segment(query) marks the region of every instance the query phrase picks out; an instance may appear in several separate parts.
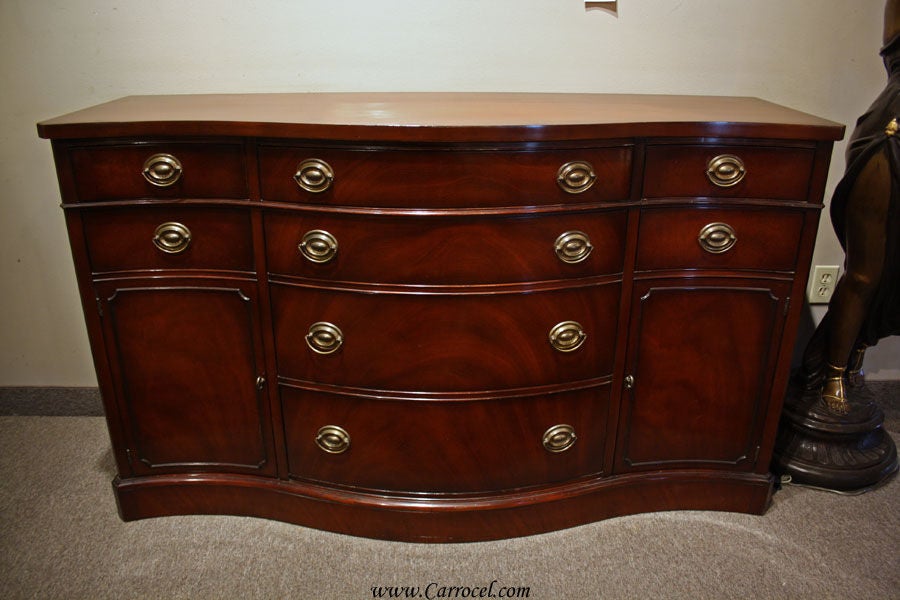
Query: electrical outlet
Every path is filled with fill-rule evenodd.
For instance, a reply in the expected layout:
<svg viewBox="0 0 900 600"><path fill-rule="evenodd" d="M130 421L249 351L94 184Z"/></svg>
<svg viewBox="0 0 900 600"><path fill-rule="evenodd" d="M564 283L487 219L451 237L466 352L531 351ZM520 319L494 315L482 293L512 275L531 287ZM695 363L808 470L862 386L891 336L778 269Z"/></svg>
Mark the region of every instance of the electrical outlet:
<svg viewBox="0 0 900 600"><path fill-rule="evenodd" d="M827 304L831 298L838 280L839 266L831 266L815 265L810 282L808 297L810 304Z"/></svg>

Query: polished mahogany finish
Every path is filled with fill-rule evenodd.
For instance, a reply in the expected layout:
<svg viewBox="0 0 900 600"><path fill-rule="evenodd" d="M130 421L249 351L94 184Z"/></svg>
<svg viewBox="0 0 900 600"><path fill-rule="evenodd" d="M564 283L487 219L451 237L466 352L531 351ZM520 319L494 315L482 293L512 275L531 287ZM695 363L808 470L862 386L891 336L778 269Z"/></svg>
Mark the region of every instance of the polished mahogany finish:
<svg viewBox="0 0 900 600"><path fill-rule="evenodd" d="M282 393L286 428L289 474L292 479L347 486L358 490L433 493L478 493L569 481L579 477L602 474L608 409L609 384L565 393L545 393L538 396L412 401L407 397L376 399L285 387ZM351 437L352 451L330 456L308 441L314 437L320 423L341 423ZM541 442L549 424L570 424L577 438L570 451L548 452Z"/></svg>
<svg viewBox="0 0 900 600"><path fill-rule="evenodd" d="M335 214L319 212L289 213L270 210L264 217L268 269L271 273L282 276L373 284L456 285L519 283L619 274L623 271L628 212L624 209L572 212L572 213L485 215L438 214L434 215ZM323 263L310 262L298 249L303 233L322 229L333 235L339 248L333 259ZM588 237L592 250L579 262L563 262L555 251L555 242L562 234L577 230Z"/></svg>
<svg viewBox="0 0 900 600"><path fill-rule="evenodd" d="M105 201L138 198L248 198L248 189L243 162L244 156L242 143L184 143L170 140L163 144L129 143L93 146L82 148L74 147L68 152L76 188L76 202ZM170 186L164 187L155 186L143 177L135 178L132 173L142 172L147 158L160 153L174 154L182 164L184 176Z"/></svg>
<svg viewBox="0 0 900 600"><path fill-rule="evenodd" d="M302 380L362 388L436 392L494 390L582 381L612 374L621 287L617 282L529 292L493 290L489 293L458 293L436 294L326 290L315 287L275 284L271 286L272 310L279 375ZM304 340L309 325L323 320L340 327L345 337L340 351L325 356L310 350ZM572 352L556 351L548 340L551 329L565 320L578 322L591 342Z"/></svg>
<svg viewBox="0 0 900 600"><path fill-rule="evenodd" d="M711 509L760 513L767 508L773 484L769 463L813 246L832 144L844 132L840 125L754 99L732 98L556 94L268 94L264 95L131 97L40 123L39 134L51 137L82 302L119 473L114 485L123 519L193 513L259 516L363 536L420 541L465 541L525 535L650 510Z"/></svg>
<svg viewBox="0 0 900 600"><path fill-rule="evenodd" d="M521 205L552 205L627 200L630 195L631 171L631 148L627 146L604 148L583 147L547 151L526 147L495 148L489 144L474 150L418 148L414 149L377 148L362 151L337 149L321 146L300 148L264 147L259 148L261 199L320 205L383 207L437 208L452 207L464 208ZM312 157L325 161L339 174L330 189L321 194L301 189L286 173L293 173L299 162ZM560 188L555 179L561 166L573 160L585 161L594 167L597 183L583 192L573 195Z"/></svg>

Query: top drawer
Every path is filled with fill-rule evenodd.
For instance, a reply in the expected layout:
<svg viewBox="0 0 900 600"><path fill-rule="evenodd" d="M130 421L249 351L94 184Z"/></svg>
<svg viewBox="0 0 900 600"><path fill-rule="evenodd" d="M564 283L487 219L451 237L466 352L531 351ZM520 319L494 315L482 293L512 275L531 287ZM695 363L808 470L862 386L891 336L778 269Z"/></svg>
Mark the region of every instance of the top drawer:
<svg viewBox="0 0 900 600"><path fill-rule="evenodd" d="M241 144L166 143L130 144L72 148L69 153L78 201L84 202L142 198L154 199L189 198L211 198L234 199L249 197Z"/></svg>
<svg viewBox="0 0 900 600"><path fill-rule="evenodd" d="M688 197L754 198L805 201L814 159L813 149L803 148L704 145L656 145L647 147L643 189L643 198L677 197Z"/></svg>
<svg viewBox="0 0 900 600"><path fill-rule="evenodd" d="M362 149L269 146L259 148L259 160L262 196L264 200L342 206L433 208L548 205L626 200L630 195L631 165L632 150L629 146L540 150Z"/></svg>

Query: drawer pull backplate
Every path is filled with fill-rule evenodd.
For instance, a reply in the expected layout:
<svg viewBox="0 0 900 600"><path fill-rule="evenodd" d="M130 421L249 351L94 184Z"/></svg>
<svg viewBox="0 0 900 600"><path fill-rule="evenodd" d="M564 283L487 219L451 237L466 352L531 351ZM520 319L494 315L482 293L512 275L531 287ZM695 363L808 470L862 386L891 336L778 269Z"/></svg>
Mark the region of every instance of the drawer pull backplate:
<svg viewBox="0 0 900 600"><path fill-rule="evenodd" d="M161 153L153 155L146 160L143 166L142 174L149 183L157 187L168 187L173 185L182 177L183 169L181 162L174 156L170 154Z"/></svg>
<svg viewBox="0 0 900 600"><path fill-rule="evenodd" d="M332 260L336 257L338 250L338 243L336 238L326 231L320 230L312 230L305 233L297 248L305 258L312 262L322 264L326 263Z"/></svg>
<svg viewBox="0 0 900 600"><path fill-rule="evenodd" d="M185 225L175 222L166 222L158 226L155 231L152 240L154 245L161 251L170 254L178 254L184 252L188 247L191 241L191 232Z"/></svg>
<svg viewBox="0 0 900 600"><path fill-rule="evenodd" d="M320 193L324 192L330 188L335 178L334 171L328 163L320 159L312 158L301 162L297 167L294 179L301 188L312 193Z"/></svg>
<svg viewBox="0 0 900 600"><path fill-rule="evenodd" d="M565 321L559 323L552 328L549 333L549 340L554 349L561 352L571 352L581 347L586 339L587 335L584 331L582 325L574 321Z"/></svg>
<svg viewBox="0 0 900 600"><path fill-rule="evenodd" d="M327 355L335 352L340 348L343 343L343 333L337 326L327 322L318 322L311 325L305 339L307 344L310 349L319 354Z"/></svg>
<svg viewBox="0 0 900 600"><path fill-rule="evenodd" d="M723 154L715 157L710 160L707 166L707 176L714 185L721 187L730 187L736 185L743 179L746 174L746 170L743 162L738 156L727 154Z"/></svg>
<svg viewBox="0 0 900 600"><path fill-rule="evenodd" d="M548 452L555 453L564 452L573 446L577 438L573 426L566 424L560 424L549 428L544 434L542 442L544 447Z"/></svg>
<svg viewBox="0 0 900 600"><path fill-rule="evenodd" d="M702 228L698 236L698 241L701 247L707 252L714 254L721 254L727 252L736 244L737 240L735 231L729 224L716 222L708 224Z"/></svg>
<svg viewBox="0 0 900 600"><path fill-rule="evenodd" d="M596 175L591 164L583 161L573 161L564 164L559 169L557 175L557 183L562 190L568 193L574 194L583 193L593 186L596 180Z"/></svg>
<svg viewBox="0 0 900 600"><path fill-rule="evenodd" d="M569 231L562 234L555 240L554 247L556 254L561 261L572 264L579 263L587 259L593 250L593 247L587 234L580 231Z"/></svg>
<svg viewBox="0 0 900 600"><path fill-rule="evenodd" d="M332 425L327 425L320 428L316 435L315 442L320 449L331 454L339 454L345 452L350 446L351 441L350 436L347 431L338 426Z"/></svg>

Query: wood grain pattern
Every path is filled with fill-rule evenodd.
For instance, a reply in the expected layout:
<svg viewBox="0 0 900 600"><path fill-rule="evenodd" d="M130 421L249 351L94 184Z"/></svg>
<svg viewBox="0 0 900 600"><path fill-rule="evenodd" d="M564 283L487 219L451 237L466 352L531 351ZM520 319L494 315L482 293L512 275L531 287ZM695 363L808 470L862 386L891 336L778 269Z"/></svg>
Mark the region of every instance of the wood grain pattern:
<svg viewBox="0 0 900 600"><path fill-rule="evenodd" d="M801 235L804 223L804 211L800 210L715 206L651 208L642 210L636 270L645 271L672 269L709 269L714 270L792 272L797 268L797 241ZM718 254L704 250L699 241L701 232L708 224L723 223L733 228L736 239L734 245L726 251Z"/></svg>
<svg viewBox="0 0 900 600"><path fill-rule="evenodd" d="M513 216L483 217L453 215L435 216L384 216L376 214L347 214L270 212L265 217L268 269L274 274L333 281L420 285L460 285L521 283L620 274L623 268L627 212L622 210L538 215L522 214ZM299 252L298 244L304 234L313 230L325 230L336 238L339 249L334 259L324 264L313 263ZM583 262L570 264L560 260L554 249L556 238L569 231L581 231L590 238L593 249Z"/></svg>
<svg viewBox="0 0 900 600"><path fill-rule="evenodd" d="M204 144L188 143L178 140L170 140L164 143L134 143L121 145L103 145L72 148L69 153L75 182L77 201L84 202L138 198L157 199L180 198L248 198L248 192L241 144ZM157 187L148 182L142 174L145 161L159 152L174 155L183 165L183 176L170 187Z"/></svg>
<svg viewBox="0 0 900 600"><path fill-rule="evenodd" d="M280 374L295 379L378 390L398 390L435 392L509 389L591 379L610 374L615 345L620 285L611 284L527 293L428 294L323 290L310 287L272 285L272 313ZM319 355L308 348L304 338L312 324L323 321L336 325L344 334L344 343L335 354ZM562 321L578 321L591 341L573 352L556 351L547 339L551 329Z"/></svg>
<svg viewBox="0 0 900 600"><path fill-rule="evenodd" d="M184 206L159 205L155 206L104 208L84 212L83 223L92 272L99 274L112 272L171 269L176 270L219 270L253 272L254 268L250 216L248 209L189 207ZM176 254L166 253L157 248L152 241L157 227L166 222L176 222L188 228L192 237L185 251Z"/></svg>
<svg viewBox="0 0 900 600"><path fill-rule="evenodd" d="M750 147L742 145L699 145L652 145L647 147L647 153L643 195L648 198L668 197L679 198L700 197L755 198L793 200L803 200L807 197L811 170L813 166L813 152L811 148L773 147ZM707 165L716 157L721 155L733 155L741 159L746 167L746 174L742 180L733 186L723 187L713 184L706 175Z"/></svg>
<svg viewBox="0 0 900 600"><path fill-rule="evenodd" d="M143 287L113 283L99 286L108 340L117 348L111 358L114 375L126 412L130 436L128 442L133 473L209 470L242 471L273 473L271 437L268 413L255 380L262 371L254 294L249 286L233 282L226 288L195 283L147 282Z"/></svg>
<svg viewBox="0 0 900 600"><path fill-rule="evenodd" d="M263 199L328 206L467 208L487 206L534 206L552 204L570 204L626 200L630 197L631 149L627 147L595 148L589 146L562 150L544 151L537 149L517 148L504 151L421 148L374 150L340 150L324 147L260 147L260 168ZM324 193L311 193L301 189L293 180L298 164L309 157L325 160L335 172L334 185ZM583 193L573 194L561 190L556 181L559 168L570 161L585 161L593 166L598 181Z"/></svg>
<svg viewBox="0 0 900 600"><path fill-rule="evenodd" d="M421 492L429 494L494 491L559 482L603 472L603 449L605 445L609 390L607 386L572 392L490 400L442 401L420 401L372 399L287 388L282 389L291 477L319 483L397 492ZM340 454L328 454L317 447L314 441L318 428L330 424L339 425L351 435L350 449ZM561 423L573 426L577 439L570 449L551 454L543 447L542 436L550 428Z"/></svg>

